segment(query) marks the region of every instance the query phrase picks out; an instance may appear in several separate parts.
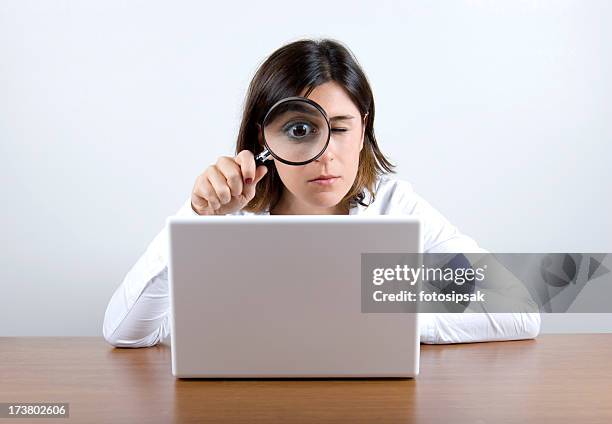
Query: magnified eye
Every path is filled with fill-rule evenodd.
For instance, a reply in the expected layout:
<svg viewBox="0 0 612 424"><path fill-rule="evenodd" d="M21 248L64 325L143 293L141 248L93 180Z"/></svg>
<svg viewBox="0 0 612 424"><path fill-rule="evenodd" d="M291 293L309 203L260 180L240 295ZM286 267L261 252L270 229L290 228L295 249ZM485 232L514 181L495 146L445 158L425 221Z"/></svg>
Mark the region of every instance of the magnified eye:
<svg viewBox="0 0 612 424"><path fill-rule="evenodd" d="M283 127L283 132L290 138L298 141L309 137L314 135L318 132L316 127L307 122L290 122Z"/></svg>

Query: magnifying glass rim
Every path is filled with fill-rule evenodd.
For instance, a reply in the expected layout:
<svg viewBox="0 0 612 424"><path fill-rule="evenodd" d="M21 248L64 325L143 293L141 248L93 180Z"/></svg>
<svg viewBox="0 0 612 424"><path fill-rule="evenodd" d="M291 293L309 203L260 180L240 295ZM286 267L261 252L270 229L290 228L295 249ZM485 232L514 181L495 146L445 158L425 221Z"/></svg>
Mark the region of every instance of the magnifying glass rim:
<svg viewBox="0 0 612 424"><path fill-rule="evenodd" d="M290 96L282 99L278 101L271 107L263 118L261 127L262 129L262 137L266 148L271 156L283 163L290 165L305 165L317 159L324 153L328 146L331 135L331 126L327 115L324 109L319 104L312 100L305 97L297 96ZM290 101L300 101L309 104L317 109L323 116L328 128L328 135L324 146L320 152L314 157L305 161L297 162L289 161L278 156L273 151L268 144L265 135L265 125L269 116L277 106Z"/></svg>

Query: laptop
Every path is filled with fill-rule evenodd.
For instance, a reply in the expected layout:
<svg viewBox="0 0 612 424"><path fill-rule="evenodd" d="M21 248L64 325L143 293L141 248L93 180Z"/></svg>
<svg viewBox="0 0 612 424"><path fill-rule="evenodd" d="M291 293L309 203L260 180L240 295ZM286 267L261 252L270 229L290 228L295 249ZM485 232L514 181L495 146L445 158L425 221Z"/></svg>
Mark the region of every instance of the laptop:
<svg viewBox="0 0 612 424"><path fill-rule="evenodd" d="M419 371L418 313L363 313L361 309L361 253L417 253L422 251L421 224L417 218L403 215L360 216L350 215L226 215L222 216L169 217L167 221L169 232L169 278L172 374L178 378L275 378L390 377L415 377Z"/></svg>

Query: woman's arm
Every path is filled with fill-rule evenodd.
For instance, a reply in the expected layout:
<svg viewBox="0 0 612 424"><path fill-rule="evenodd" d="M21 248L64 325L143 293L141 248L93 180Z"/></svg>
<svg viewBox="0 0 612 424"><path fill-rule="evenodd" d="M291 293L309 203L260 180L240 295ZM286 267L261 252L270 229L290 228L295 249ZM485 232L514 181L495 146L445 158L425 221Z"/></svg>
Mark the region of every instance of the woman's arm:
<svg viewBox="0 0 612 424"><path fill-rule="evenodd" d="M167 259L168 241L167 229L165 226L149 245L144 253L127 274L121 284L114 293L106 309L103 326L103 335L106 341L115 347L146 347L155 345L167 337L170 331L168 314L169 310L169 296ZM178 211L175 216L197 216L196 212L191 208L191 201L189 198Z"/></svg>
<svg viewBox="0 0 612 424"><path fill-rule="evenodd" d="M426 344L465 343L495 341L529 339L535 338L539 334L541 320L539 312L530 313L445 313L441 314L431 313L422 313L419 318L419 326L421 331L420 342Z"/></svg>
<svg viewBox="0 0 612 424"><path fill-rule="evenodd" d="M517 285L512 276L508 275L507 279L495 283L501 295L506 291L513 294L513 298L525 306L524 310L530 312L502 313L490 313L486 312L472 313L421 313L419 317L420 338L421 343L432 344L479 342L493 341L527 339L535 338L540 332L541 318L536 306L527 291ZM463 234L426 201L413 191L408 183L403 189L411 192L409 204L403 205L408 208L409 213L419 216L423 223L423 244L425 253L490 253L478 245L473 239Z"/></svg>
<svg viewBox="0 0 612 424"><path fill-rule="evenodd" d="M507 304L512 310L525 312L500 313L478 312L448 313L422 313L419 319L421 334L421 342L431 344L460 343L526 339L535 338L540 332L541 318L537 306L527 291L511 273L500 271L493 273L494 266L505 270L492 256L486 256L488 271L500 277L500 281L495 281L493 287L485 288L490 299L496 294L503 304ZM453 238L427 251L429 253L489 253L482 249L470 238L457 233ZM476 255L468 255L471 259Z"/></svg>

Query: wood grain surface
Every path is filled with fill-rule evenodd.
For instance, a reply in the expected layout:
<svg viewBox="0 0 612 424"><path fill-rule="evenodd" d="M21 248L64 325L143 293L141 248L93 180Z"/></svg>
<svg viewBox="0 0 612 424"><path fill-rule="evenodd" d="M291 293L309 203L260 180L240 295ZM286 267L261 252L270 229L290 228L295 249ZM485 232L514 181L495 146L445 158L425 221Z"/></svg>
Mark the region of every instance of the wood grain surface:
<svg viewBox="0 0 612 424"><path fill-rule="evenodd" d="M99 338L77 337L0 337L0 402L70 402L70 419L0 419L0 423L52 422L201 423L300 423L304 422L331 423L341 422L400 423L612 423L612 334L597 335L542 335L534 340L448 345L422 345L420 375L415 379L199 380L177 380L171 375L169 346L163 344L151 348L135 349L114 348Z"/></svg>

